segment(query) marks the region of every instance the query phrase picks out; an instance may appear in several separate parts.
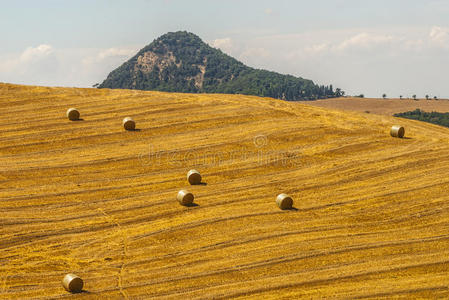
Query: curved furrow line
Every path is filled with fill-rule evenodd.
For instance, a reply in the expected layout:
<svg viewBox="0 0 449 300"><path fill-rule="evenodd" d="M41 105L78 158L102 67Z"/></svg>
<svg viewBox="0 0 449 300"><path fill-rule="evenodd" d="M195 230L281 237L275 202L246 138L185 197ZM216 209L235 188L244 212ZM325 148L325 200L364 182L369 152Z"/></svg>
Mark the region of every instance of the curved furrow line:
<svg viewBox="0 0 449 300"><path fill-rule="evenodd" d="M341 276L332 277L332 278L312 280L307 281L307 280L295 283L277 284L274 286L252 289L249 291L241 291L234 293L229 293L224 296L218 297L214 297L214 299L219 299L236 298L241 296L245 296L257 294L269 291L285 289L303 286L312 285L320 285L329 284L336 281L349 280L353 280L362 277L373 275L380 275L384 273L388 273L400 271L404 271L409 269L421 267L425 267L438 265L445 264L449 263L449 260L441 260L441 261L429 263L420 264L418 263L400 267L392 268L388 268L381 270L370 271L357 274L353 274Z"/></svg>
<svg viewBox="0 0 449 300"><path fill-rule="evenodd" d="M249 189L253 190L265 187L268 185L261 183L263 184L256 185L249 183L247 185L243 185L238 188L221 188L219 192L207 192L210 197L219 195L222 192L242 191ZM20 197L5 199L11 201L26 200L61 196L68 197L72 195L80 195L78 190L72 192L68 192L48 194L36 196ZM377 195L375 196L392 196L405 192L417 191L426 188L436 187L442 184L449 184L449 182L441 182L412 189L402 189L398 191ZM101 192L122 189L132 187L128 185L126 186L108 187L97 189L87 190L86 193ZM342 205L350 203L354 203L354 199L350 201L328 204L321 206L306 208L306 210L325 208L331 206ZM291 180L297 180L300 178L293 177L287 180L276 180L269 184L272 185L282 184ZM305 186L302 190L315 189L322 187L330 188L330 184L325 185ZM132 197L149 196L155 196L159 194L154 192L148 193L143 192L135 195ZM351 179L337 181L334 185L339 186L345 182L351 182ZM161 181L151 183L157 185L164 183L176 181L174 180L170 181ZM127 197L122 197L120 198L111 198L113 201L122 199L126 201ZM160 204L164 202L158 202L147 205L150 206ZM144 186L148 184L139 184L137 185L133 185L133 187ZM69 206L75 206L79 204L70 203ZM367 197L358 200L362 201L371 197ZM171 189L165 189L161 192L167 192ZM109 200L102 200L106 202ZM356 176L360 178L360 175ZM137 207L141 208L142 206Z"/></svg>
<svg viewBox="0 0 449 300"><path fill-rule="evenodd" d="M292 255L288 257L276 257L266 260L245 264L237 265L227 268L205 272L202 272L198 274L188 275L183 275L178 277L165 280L157 280L151 283L154 284L164 283L178 281L186 279L195 279L213 275L221 275L225 273L248 270L282 264L291 263L303 260L322 257L339 254L339 255L346 254L350 252L369 250L388 247L396 247L406 245L417 244L425 242L445 241L449 240L449 235L441 235L443 236L429 238L413 239L396 242L380 242L367 245L345 247L340 249L333 250L322 252L311 253L306 255L300 254Z"/></svg>
<svg viewBox="0 0 449 300"><path fill-rule="evenodd" d="M348 228L344 226L337 226L329 227L321 226L317 228L294 231L289 232L277 233L255 238L251 238L237 239L226 241L221 242L210 245L206 245L199 248L192 249L185 251L181 251L147 259L144 259L132 262L128 264L130 267L135 265L144 264L148 264L153 262L176 258L183 256L191 255L206 252L238 246L259 242L267 240L271 240L277 238L299 235L301 234L314 233L331 231L343 229ZM139 251L144 251L146 247L139 247ZM137 238L133 238L133 240L138 240Z"/></svg>
<svg viewBox="0 0 449 300"><path fill-rule="evenodd" d="M231 292L225 296L221 297L214 295L213 299L221 299L232 298L252 294L275 290L308 285L327 284L337 281L360 278L370 275L379 275L383 273L387 273L406 270L413 268L438 265L444 264L448 264L449 260L440 260L442 261L428 263L412 264L404 266L386 268L382 270L369 271L360 273L340 276L335 276L330 278L300 281L295 283L281 284L274 283L275 286L273 286L262 288L251 289L251 291L245 291L237 290L237 292ZM134 288L140 288L146 286L152 286L160 284L172 284L177 281L188 280L195 280L210 276L222 275L225 273L236 272L240 272L243 270L248 270L248 268L242 268L237 266L233 269L229 268L227 269L217 270L184 276L178 276L174 278L154 280L150 280L140 284L127 285L125 289ZM157 293L146 296L155 297L163 296L180 293L179 291L175 291L175 293L165 292L161 294ZM283 276L273 276L276 278L282 277L290 275L288 273ZM295 259L293 260L300 260L308 257L304 257ZM114 289L101 290L103 291L109 291ZM225 284L225 286L231 285L233 284ZM309 256L313 258L318 256ZM268 275L267 278L273 277ZM220 286L219 284L212 287ZM291 258L289 262L293 261ZM197 288L200 290L204 288ZM283 263L288 261L282 261ZM272 266L273 262L270 263Z"/></svg>
<svg viewBox="0 0 449 300"><path fill-rule="evenodd" d="M204 246L199 248L195 248L183 251L180 251L149 259L140 260L129 264L134 265L176 258L182 256L189 256L196 254L213 250L223 249L235 246L239 246L252 243L255 243L266 240L270 240L281 237L293 236L302 234L333 231L343 230L344 229L350 232L353 229L361 228L361 224L360 226L351 225L353 226L346 225L348 226L335 226L331 227L321 226L317 226L314 228L296 231L277 233L255 238L251 237L251 238L244 237L240 239L219 242L219 243ZM338 234L335 235L323 234L323 237L312 238L302 240L303 243L322 241L328 241L333 239L342 238L368 236L372 235L375 236L381 234L398 232L399 233L403 231L403 229L394 228L389 230L374 231L358 233ZM411 227L410 229L417 230L429 228L429 223L424 225ZM144 252L147 247L141 245L138 250ZM437 224L431 224L434 226Z"/></svg>
<svg viewBox="0 0 449 300"><path fill-rule="evenodd" d="M407 296L411 299L411 295L416 293L429 292L434 292L441 291L448 292L449 294L449 289L447 286L443 285L434 285L434 286L422 288L413 288L396 290L391 292L375 293L370 294L358 295L354 297L349 298L352 299L377 299L384 298L391 299L391 297L400 296L400 295Z"/></svg>
<svg viewBox="0 0 449 300"><path fill-rule="evenodd" d="M115 143L123 143L123 140L119 140L118 137L123 137L124 133L122 131L100 132L102 133L92 132L88 135L76 137L71 137L67 136L61 138L62 132L67 134L67 130L62 129L58 131L50 130L51 135L45 135L46 138L57 137L51 139L51 142L46 140L37 142L30 142L22 144L20 147L25 148L54 145L64 141L65 143L69 143L71 150L71 145L76 145L83 144L87 146L90 145L95 145L92 142L98 142L98 140L103 140L109 138L109 140L116 136L117 138ZM245 124L250 124L255 122L253 121L249 121L242 117L240 121L231 116L229 117L217 117L214 119L195 121L190 121L178 122L174 124L151 127L153 133L147 136L148 139L159 131L167 129L181 128L184 130L180 130L175 134L164 135L164 134L157 136L159 137L179 135L185 134L185 129L186 125L193 126L206 124L212 121L220 122L222 121L233 120L232 124L228 121L226 126L221 127L222 130L234 126L234 123ZM17 153L17 146L12 145L10 146L6 146L0 147L0 151L10 151L15 150ZM210 128L196 128L197 132L206 131L210 131ZM14 137L9 139L1 139L5 142L10 141L15 141L18 137ZM37 139L39 137L34 134L29 134L28 137L33 137ZM27 136L23 135L19 139L27 139ZM128 141L130 139L128 135L127 137ZM110 143L114 145L114 142ZM56 151L61 149L57 149Z"/></svg>
<svg viewBox="0 0 449 300"><path fill-rule="evenodd" d="M167 112L177 112L180 108L188 113L193 113L199 111L198 105L192 104L184 104L174 108L172 103L168 105L163 105L168 108L161 108L155 105L143 106L138 108L139 112L137 115L135 112L137 107L133 106L123 109L109 109L104 111L100 111L94 107L89 107L89 110L82 110L83 113L81 117L86 121L80 124L87 125L79 128L89 128L92 122L104 124L108 121L116 120L118 117L109 117L110 115L120 113L129 113L134 112L132 116L137 116L148 115L155 119L158 116L163 115L165 119L168 117ZM36 125L29 126L30 122L25 123L21 120L16 122L8 122L6 128L11 127L11 130L3 130L3 133L13 132L18 133L35 129L43 129L39 131L43 133L55 132L55 127L61 124L61 120L65 121L65 125L71 124L71 122L66 121L65 111L63 111L59 117L32 119ZM217 114L222 113L230 113L231 110L226 105L222 104L223 105L201 107L201 113L205 112L207 108ZM98 119L88 119L94 116L102 116ZM228 109L217 109L220 107L225 107ZM26 126L28 127L17 127L17 125ZM104 108L103 104L97 108ZM159 109L147 109L157 107ZM19 137L23 135L17 134L15 135ZM91 111L96 113L88 113Z"/></svg>
<svg viewBox="0 0 449 300"><path fill-rule="evenodd" d="M49 231L45 233L24 233L17 236L16 237L1 241L1 249L8 249L15 246L28 244L33 244L41 242L47 238L57 236L63 236L84 233L90 232L88 233L103 231L112 227L110 224L95 224L95 226L88 226L73 228L65 228L57 230ZM169 233L201 226L209 225L232 220L270 215L282 214L282 212L277 211L273 212L264 212L249 214L227 217L219 217L198 221L196 221L176 226L147 233L140 237L147 237L163 233ZM150 221L158 219L162 216L166 217L171 215L172 216L179 214L178 210L171 213L165 213L149 216L140 216L134 219L120 222L122 226L129 225L133 225L141 223L146 223Z"/></svg>

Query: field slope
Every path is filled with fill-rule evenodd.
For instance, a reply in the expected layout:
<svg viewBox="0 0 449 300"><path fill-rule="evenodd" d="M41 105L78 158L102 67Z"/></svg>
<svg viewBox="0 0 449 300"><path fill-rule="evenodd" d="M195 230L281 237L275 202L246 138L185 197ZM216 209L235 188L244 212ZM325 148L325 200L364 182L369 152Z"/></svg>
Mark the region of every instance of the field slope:
<svg viewBox="0 0 449 300"><path fill-rule="evenodd" d="M378 115L341 112L300 104L240 95L175 94L124 90L53 88L0 84L0 298L35 298L50 299L64 297L95 299L202 299L235 297L248 298L425 298L449 298L449 130L435 125ZM72 296L61 287L60 280L68 272L76 273L85 280L85 292ZM176 192L185 187L195 194L197 207L182 207L175 202ZM275 206L274 197L283 191L294 197L296 210L281 211ZM191 167L202 171L205 185L189 187L184 175ZM389 127L398 122L406 127L407 140L389 137ZM138 131L128 132L121 129L121 118L131 115L137 122ZM84 121L70 122L65 118L65 110L77 106Z"/></svg>
<svg viewBox="0 0 449 300"><path fill-rule="evenodd" d="M449 112L449 100L445 99L433 100L419 99L420 100L407 99L390 99L368 98L356 98L347 97L343 98L336 98L321 100L306 102L308 104L315 106L332 109L361 112L367 112L377 114L388 115L392 116L396 113L411 111L418 109L428 112L436 111L437 112Z"/></svg>

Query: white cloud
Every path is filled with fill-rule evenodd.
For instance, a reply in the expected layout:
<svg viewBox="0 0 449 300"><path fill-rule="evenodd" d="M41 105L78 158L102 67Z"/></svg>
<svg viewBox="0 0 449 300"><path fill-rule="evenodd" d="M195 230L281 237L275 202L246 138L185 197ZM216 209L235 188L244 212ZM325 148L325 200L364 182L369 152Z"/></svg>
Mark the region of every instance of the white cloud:
<svg viewBox="0 0 449 300"><path fill-rule="evenodd" d="M260 69L274 69L270 65L272 53L270 50L264 47L248 47L241 52L241 54L237 56L238 60L252 67Z"/></svg>
<svg viewBox="0 0 449 300"><path fill-rule="evenodd" d="M430 41L434 44L445 48L449 48L449 28L445 28L437 26L433 26L430 31L429 36Z"/></svg>
<svg viewBox="0 0 449 300"><path fill-rule="evenodd" d="M387 44L393 41L394 39L392 35L372 34L364 32L353 36L345 40L336 46L335 49L339 51L345 50L351 48L361 48L368 49L382 45Z"/></svg>
<svg viewBox="0 0 449 300"><path fill-rule="evenodd" d="M254 57L263 58L267 58L271 55L270 51L264 48L260 47L257 48L247 48L240 56L241 59L246 59Z"/></svg>
<svg viewBox="0 0 449 300"><path fill-rule="evenodd" d="M47 57L52 54L53 54L53 47L50 45L42 44L36 47L28 47L20 56L20 61L25 62L35 61Z"/></svg>
<svg viewBox="0 0 449 300"><path fill-rule="evenodd" d="M231 38L227 37L228 38L216 39L211 43L212 47L220 49L224 52L229 54L230 53L232 52L233 48L233 42Z"/></svg>
<svg viewBox="0 0 449 300"><path fill-rule="evenodd" d="M9 72L13 72L18 69L23 69L23 67L28 67L43 61L51 57L54 54L53 47L50 45L43 44L36 47L29 47L19 54L17 55L11 55L4 58L0 60L0 71Z"/></svg>
<svg viewBox="0 0 449 300"><path fill-rule="evenodd" d="M329 50L330 48L329 44L325 43L319 43L321 44L317 44L308 46L307 45L304 49L305 52L312 55L319 54L320 54Z"/></svg>
<svg viewBox="0 0 449 300"><path fill-rule="evenodd" d="M52 78L57 72L59 67L59 63L54 52L54 48L50 45L42 44L36 47L28 47L23 52L6 56L4 58L0 58L0 81L34 84L42 84L46 83L48 79Z"/></svg>
<svg viewBox="0 0 449 300"><path fill-rule="evenodd" d="M99 52L98 57L101 61L102 60L106 58L117 56L123 56L128 57L133 55L137 53L137 49L133 48L108 48L110 49L103 50Z"/></svg>
<svg viewBox="0 0 449 300"><path fill-rule="evenodd" d="M124 61L128 59L132 56L137 53L138 49L131 47L122 48L118 48L112 47L114 48L102 49L92 49L92 54L87 56L83 58L82 63L85 65L91 65L95 64L104 63L104 61Z"/></svg>
<svg viewBox="0 0 449 300"><path fill-rule="evenodd" d="M43 44L36 47L29 47L19 53L0 56L0 81L5 82L42 85L59 86L73 86L88 87L97 82L104 80L109 72L116 68L137 52L138 47L116 47L104 49L89 49L77 48L63 49L55 48L50 45Z"/></svg>
<svg viewBox="0 0 449 300"><path fill-rule="evenodd" d="M235 56L252 67L263 68L286 74L290 74L311 79L320 84L332 84L336 87L342 88L349 94L358 94L363 93L367 96L381 96L384 92L390 95L408 94L412 93L421 94L433 94L442 95L444 87L444 70L449 68L449 59L446 48L441 47L436 41L449 44L449 30L442 28L436 29L429 27L401 27L323 30L273 35L269 33L264 33L252 38L240 38L232 36L235 50ZM426 76L419 76L415 74L426 74Z"/></svg>

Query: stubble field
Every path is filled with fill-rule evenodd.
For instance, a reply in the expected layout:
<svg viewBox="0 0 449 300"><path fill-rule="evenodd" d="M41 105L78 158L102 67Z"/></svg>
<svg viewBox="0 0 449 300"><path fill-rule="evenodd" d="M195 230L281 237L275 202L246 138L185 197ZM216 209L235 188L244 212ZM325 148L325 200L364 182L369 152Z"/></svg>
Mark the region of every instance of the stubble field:
<svg viewBox="0 0 449 300"><path fill-rule="evenodd" d="M449 130L439 126L380 115L343 112L278 100L236 95L200 95L134 91L36 87L0 84L0 298L51 299L63 297L93 299L141 299L300 298L449 298ZM71 295L61 287L61 278L70 271L84 278L84 293ZM176 201L176 193L185 187L195 194L196 207L182 207ZM296 210L280 211L274 203L278 193L288 193L293 197ZM189 186L184 175L194 167L203 174L204 185ZM406 128L406 140L389 137L389 127L398 123ZM79 108L83 121L68 121L64 113L69 106ZM138 130L129 132L122 129L121 120L127 116L134 117Z"/></svg>
<svg viewBox="0 0 449 300"><path fill-rule="evenodd" d="M368 98L359 98L348 97L344 98L336 98L313 101L301 102L311 105L326 108L367 113L371 113L391 116L398 113L419 109L428 112L436 111L437 112L449 112L449 100L445 99L433 100L419 99L415 100L411 99L390 99Z"/></svg>

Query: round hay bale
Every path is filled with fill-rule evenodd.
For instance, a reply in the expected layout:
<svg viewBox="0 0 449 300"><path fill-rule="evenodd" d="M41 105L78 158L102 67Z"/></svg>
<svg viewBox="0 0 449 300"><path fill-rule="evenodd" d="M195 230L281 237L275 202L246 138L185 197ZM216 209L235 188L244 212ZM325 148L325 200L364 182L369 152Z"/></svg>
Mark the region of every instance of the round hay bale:
<svg viewBox="0 0 449 300"><path fill-rule="evenodd" d="M201 183L202 179L201 175L197 170L191 169L187 174L187 178L188 182L192 185L197 185Z"/></svg>
<svg viewBox="0 0 449 300"><path fill-rule="evenodd" d="M397 125L393 125L390 131L390 135L393 137L403 138L405 134L405 130L404 127Z"/></svg>
<svg viewBox="0 0 449 300"><path fill-rule="evenodd" d="M68 291L72 293L79 293L82 291L83 287L84 284L82 279L76 275L74 274L69 274L65 275L62 281L62 284L64 288Z"/></svg>
<svg viewBox="0 0 449 300"><path fill-rule="evenodd" d="M177 199L181 205L188 206L192 204L194 200L194 195L186 190L180 190L177 195Z"/></svg>
<svg viewBox="0 0 449 300"><path fill-rule="evenodd" d="M279 194L276 199L276 202L279 208L283 210L285 210L292 209L293 205L293 201L291 197L286 194Z"/></svg>
<svg viewBox="0 0 449 300"><path fill-rule="evenodd" d="M75 108L69 108L66 113L68 118L68 119L73 121L75 120L79 120L80 116L80 115L79 111Z"/></svg>
<svg viewBox="0 0 449 300"><path fill-rule="evenodd" d="M126 130L134 130L136 126L135 127L135 123L134 121L131 117L128 117L124 118L122 122L123 126L125 129Z"/></svg>

